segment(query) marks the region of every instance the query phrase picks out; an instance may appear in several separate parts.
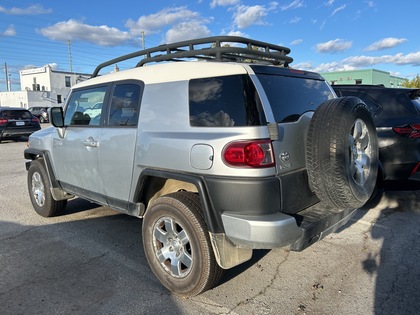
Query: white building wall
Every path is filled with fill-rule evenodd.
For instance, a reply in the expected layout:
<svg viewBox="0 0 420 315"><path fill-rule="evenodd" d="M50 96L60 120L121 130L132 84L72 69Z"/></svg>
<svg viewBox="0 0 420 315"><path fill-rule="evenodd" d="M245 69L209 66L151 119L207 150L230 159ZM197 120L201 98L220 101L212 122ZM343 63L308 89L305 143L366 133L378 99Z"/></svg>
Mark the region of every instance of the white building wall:
<svg viewBox="0 0 420 315"><path fill-rule="evenodd" d="M77 83L88 79L91 75L65 72L55 71L48 65L40 68L29 69L20 71L21 91L0 92L0 106L22 107L27 108L33 106L61 106L63 105L72 86Z"/></svg>

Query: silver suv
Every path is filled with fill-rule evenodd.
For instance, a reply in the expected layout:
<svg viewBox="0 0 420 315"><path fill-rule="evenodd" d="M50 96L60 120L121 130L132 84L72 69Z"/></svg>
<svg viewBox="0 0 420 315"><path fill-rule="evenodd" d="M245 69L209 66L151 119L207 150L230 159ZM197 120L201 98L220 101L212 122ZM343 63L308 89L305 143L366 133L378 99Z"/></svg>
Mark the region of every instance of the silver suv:
<svg viewBox="0 0 420 315"><path fill-rule="evenodd" d="M98 66L91 79L74 86L64 108L52 108L50 118L53 126L32 135L24 154L27 161L29 195L36 212L45 217L57 215L65 209L68 199L78 196L143 219L142 232L144 250L152 271L165 287L182 296L196 295L216 285L225 270L250 259L254 249L270 249L284 246L299 252L344 225L360 206L368 200L374 188L377 171L377 140L371 116L365 104L356 97L336 98L334 92L319 74L288 68L292 60L289 48L239 37L211 37L155 47L111 60ZM143 57L134 69L98 76L102 69L136 57Z"/></svg>

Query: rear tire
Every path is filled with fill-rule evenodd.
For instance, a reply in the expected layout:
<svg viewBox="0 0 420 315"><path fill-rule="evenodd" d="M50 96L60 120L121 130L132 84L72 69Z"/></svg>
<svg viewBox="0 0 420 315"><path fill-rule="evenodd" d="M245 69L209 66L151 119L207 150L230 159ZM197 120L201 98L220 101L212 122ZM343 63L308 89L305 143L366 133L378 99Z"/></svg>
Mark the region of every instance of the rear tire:
<svg viewBox="0 0 420 315"><path fill-rule="evenodd" d="M52 195L50 191L50 187L51 187L48 175L46 171L43 159L39 159L31 162L28 172L28 189L31 201L34 208L36 212L40 215L44 217L50 217L58 215L64 211L67 204L67 200L60 200L58 201L54 200Z"/></svg>
<svg viewBox="0 0 420 315"><path fill-rule="evenodd" d="M378 145L375 126L367 106L360 99L353 97L346 97L329 100L325 102L318 107L312 118L307 137L306 158L307 168L310 186L320 200L329 205L340 208L359 208L367 202L374 191L378 169Z"/></svg>
<svg viewBox="0 0 420 315"><path fill-rule="evenodd" d="M223 271L217 263L214 256L203 212L198 195L190 192L178 192L157 198L146 212L143 222L142 234L145 253L150 266L153 272L162 284L168 289L182 296L189 297L197 295L211 288L218 283L222 275Z"/></svg>

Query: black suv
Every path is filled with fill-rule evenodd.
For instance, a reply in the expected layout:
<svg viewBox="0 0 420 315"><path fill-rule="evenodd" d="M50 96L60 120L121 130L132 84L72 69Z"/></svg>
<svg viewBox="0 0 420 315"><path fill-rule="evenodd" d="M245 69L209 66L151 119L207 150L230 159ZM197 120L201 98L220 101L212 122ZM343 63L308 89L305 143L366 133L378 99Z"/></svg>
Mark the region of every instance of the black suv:
<svg viewBox="0 0 420 315"><path fill-rule="evenodd" d="M356 96L363 100L370 109L376 126L379 146L379 180L420 180L420 89L416 88L389 88L379 85L333 85L333 88L338 96Z"/></svg>
<svg viewBox="0 0 420 315"><path fill-rule="evenodd" d="M49 122L48 109L48 107L41 107L37 106L39 107L29 107L28 109L34 116L38 118L41 123L45 123Z"/></svg>
<svg viewBox="0 0 420 315"><path fill-rule="evenodd" d="M0 144L3 139L17 139L23 136L28 136L32 134L32 133L41 129L38 119L27 110L22 108L0 107Z"/></svg>

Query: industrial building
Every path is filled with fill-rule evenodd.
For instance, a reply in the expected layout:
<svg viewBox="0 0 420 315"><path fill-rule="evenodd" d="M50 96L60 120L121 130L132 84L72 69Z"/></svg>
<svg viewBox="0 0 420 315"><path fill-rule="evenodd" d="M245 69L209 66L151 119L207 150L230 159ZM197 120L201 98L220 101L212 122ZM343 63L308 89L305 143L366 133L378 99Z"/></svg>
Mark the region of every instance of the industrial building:
<svg viewBox="0 0 420 315"><path fill-rule="evenodd" d="M364 70L341 71L321 73L325 80L332 85L339 84L362 84L379 85L383 85L386 87L393 87L395 88L402 87L402 85L407 79L399 77L393 76L388 72L375 69L366 69Z"/></svg>
<svg viewBox="0 0 420 315"><path fill-rule="evenodd" d="M72 86L77 83L90 78L90 74L73 73L53 70L49 64L43 67L23 70L20 71L20 75L21 91L14 91L0 92L0 106L21 107L26 108L34 106L61 106L64 102Z"/></svg>

